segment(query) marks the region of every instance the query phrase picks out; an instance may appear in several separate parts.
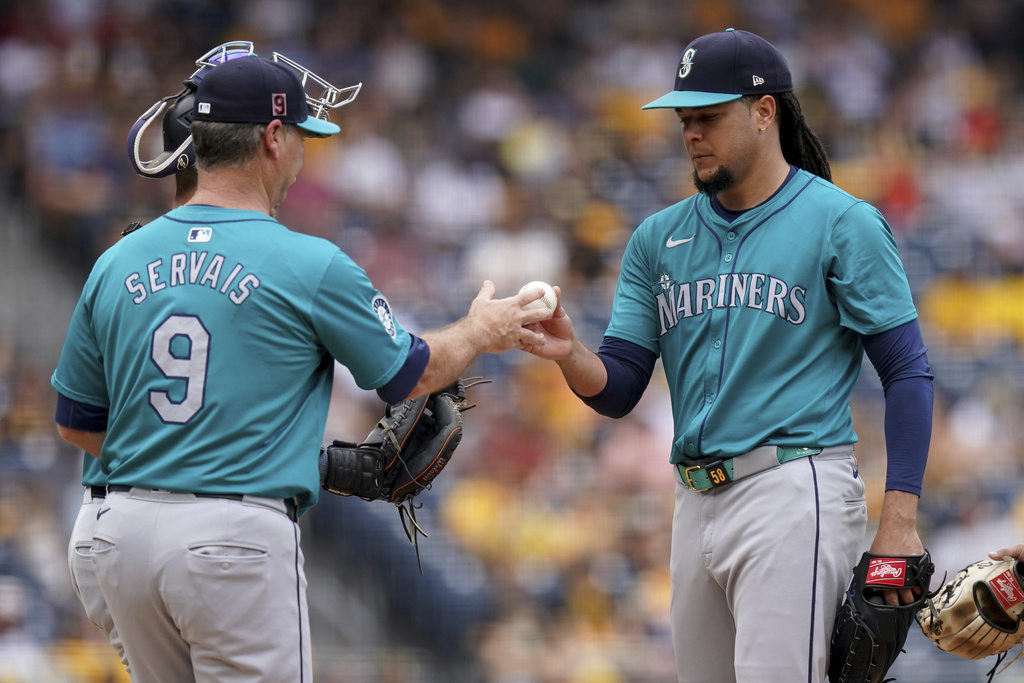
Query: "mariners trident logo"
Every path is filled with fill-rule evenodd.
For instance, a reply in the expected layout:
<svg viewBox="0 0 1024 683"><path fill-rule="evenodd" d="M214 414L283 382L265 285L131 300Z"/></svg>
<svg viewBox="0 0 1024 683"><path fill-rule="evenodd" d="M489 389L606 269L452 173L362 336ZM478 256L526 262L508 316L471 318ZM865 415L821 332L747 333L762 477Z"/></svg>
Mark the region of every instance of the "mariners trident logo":
<svg viewBox="0 0 1024 683"><path fill-rule="evenodd" d="M375 312L386 332L394 339L397 334L397 328L389 304L383 295L377 294L373 299L371 303L372 310Z"/></svg>
<svg viewBox="0 0 1024 683"><path fill-rule="evenodd" d="M695 48L690 48L684 52L678 73L678 78L683 78L687 77L691 70L693 65L693 60L696 50Z"/></svg>

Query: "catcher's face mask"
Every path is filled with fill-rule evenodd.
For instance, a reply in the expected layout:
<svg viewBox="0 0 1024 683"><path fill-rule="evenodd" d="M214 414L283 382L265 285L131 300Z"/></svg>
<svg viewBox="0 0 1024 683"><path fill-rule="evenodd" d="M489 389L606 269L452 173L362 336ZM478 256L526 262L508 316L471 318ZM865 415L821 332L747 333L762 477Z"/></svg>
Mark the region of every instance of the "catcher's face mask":
<svg viewBox="0 0 1024 683"><path fill-rule="evenodd" d="M362 83L339 89L308 69L275 51L271 56L271 61L278 62L295 70L299 75L310 111L310 115L325 121L330 121L329 116L330 111L346 105L355 100L362 86Z"/></svg>
<svg viewBox="0 0 1024 683"><path fill-rule="evenodd" d="M152 178L161 178L181 171L195 164L195 157L190 129L192 117L192 103L195 90L205 75L217 65L227 60L255 55L254 46L251 41L232 41L214 48L196 60L197 71L183 81L184 89L177 93L163 98L150 107L134 124L127 137L127 151L133 167L139 175ZM162 118L164 149L158 156L146 162L140 158L142 137L150 124Z"/></svg>

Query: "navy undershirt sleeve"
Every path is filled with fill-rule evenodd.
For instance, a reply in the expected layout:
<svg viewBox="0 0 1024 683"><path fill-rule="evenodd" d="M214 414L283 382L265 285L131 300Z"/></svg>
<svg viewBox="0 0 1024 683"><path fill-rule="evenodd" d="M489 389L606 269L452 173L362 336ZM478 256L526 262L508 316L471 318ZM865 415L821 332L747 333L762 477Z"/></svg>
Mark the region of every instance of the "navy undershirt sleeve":
<svg viewBox="0 0 1024 683"><path fill-rule="evenodd" d="M107 408L103 408L79 402L58 393L55 415L55 422L60 426L80 431L91 432L106 432L109 412Z"/></svg>
<svg viewBox="0 0 1024 683"><path fill-rule="evenodd" d="M880 334L863 337L865 351L878 373L886 397L885 430L887 449L887 473L886 490L897 489L920 495L931 435L933 392L932 376L917 320ZM608 372L608 380L603 390L593 397L580 397L584 402L600 414L615 418L628 414L639 401L651 378L657 357L650 351L630 342L607 336L597 354Z"/></svg>
<svg viewBox="0 0 1024 683"><path fill-rule="evenodd" d="M885 438L887 454L887 472L885 490L900 490L920 495L931 436L933 400L933 380L918 322L914 320L883 333L861 337L868 358L877 371L885 396Z"/></svg>
<svg viewBox="0 0 1024 683"><path fill-rule="evenodd" d="M383 401L393 404L400 402L408 396L422 376L430 358L430 349L424 340L412 334L412 342L405 363L388 383L376 390L377 394Z"/></svg>
<svg viewBox="0 0 1024 683"><path fill-rule="evenodd" d="M606 336L597 354L606 369L608 378L605 387L593 397L579 397L598 414L619 419L629 413L638 403L651 379L657 358L656 354L634 343L613 337Z"/></svg>

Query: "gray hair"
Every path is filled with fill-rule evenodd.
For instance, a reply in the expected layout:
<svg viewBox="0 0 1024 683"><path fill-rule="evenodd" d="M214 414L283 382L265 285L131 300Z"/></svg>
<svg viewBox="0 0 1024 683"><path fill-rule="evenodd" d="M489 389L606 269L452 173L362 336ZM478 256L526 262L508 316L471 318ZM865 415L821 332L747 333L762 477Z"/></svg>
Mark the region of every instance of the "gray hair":
<svg viewBox="0 0 1024 683"><path fill-rule="evenodd" d="M205 171L220 166L233 166L245 164L256 157L267 124L259 123L232 123L201 121L195 121L190 125L198 166Z"/></svg>

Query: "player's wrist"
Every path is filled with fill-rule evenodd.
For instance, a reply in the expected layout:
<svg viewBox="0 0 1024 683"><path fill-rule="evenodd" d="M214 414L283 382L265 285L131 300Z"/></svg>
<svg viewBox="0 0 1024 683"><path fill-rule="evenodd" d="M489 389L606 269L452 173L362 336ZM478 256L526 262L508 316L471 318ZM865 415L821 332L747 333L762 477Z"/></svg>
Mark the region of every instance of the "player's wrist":
<svg viewBox="0 0 1024 683"><path fill-rule="evenodd" d="M569 344L566 354L561 358L554 359L571 389L582 397L593 397L600 393L607 383L607 371L599 357L591 351L574 335Z"/></svg>

